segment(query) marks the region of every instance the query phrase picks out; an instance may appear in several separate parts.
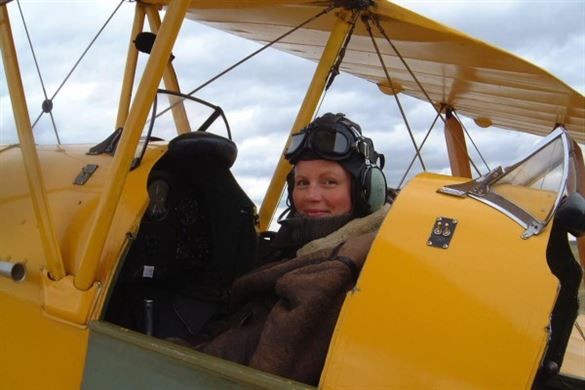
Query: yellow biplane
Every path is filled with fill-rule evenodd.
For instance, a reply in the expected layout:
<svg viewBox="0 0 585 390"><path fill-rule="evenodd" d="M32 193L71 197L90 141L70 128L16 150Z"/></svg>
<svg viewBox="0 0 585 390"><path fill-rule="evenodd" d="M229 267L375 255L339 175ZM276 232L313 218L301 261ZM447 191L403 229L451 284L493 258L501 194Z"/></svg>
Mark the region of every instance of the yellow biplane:
<svg viewBox="0 0 585 390"><path fill-rule="evenodd" d="M305 388L310 386L209 356L168 340L196 330L222 303L233 279L251 268L250 261L275 214L290 166L279 160L259 212L232 176L226 161L235 157L235 143L205 131L218 118L231 131L221 108L180 90L172 61L173 46L186 18L290 53L318 63L290 133L295 133L313 119L324 91L338 70L375 83L383 93L395 96L409 95L430 103L444 127L452 175L421 173L401 188L375 240L355 288L347 295L334 332L318 387L331 389L516 388L585 388L585 317L578 314L578 291L583 271L570 250L568 234L576 236L581 265L585 264L585 167L578 143L585 143L585 97L548 73L520 58L384 0L142 0L133 3L135 9L114 134L98 145L35 145L8 13L16 2L0 0L0 49L19 139L18 145L0 145L0 387L9 389L56 388ZM474 177L459 115L473 119L480 127L494 126L543 136L542 140L523 158ZM196 123L188 111L192 103L204 104L213 114ZM167 143L155 136L157 129L167 126L175 128L177 137ZM149 53L144 72L136 72L139 52ZM157 108L163 95L170 107ZM49 98L42 107L49 114L52 108Z"/></svg>

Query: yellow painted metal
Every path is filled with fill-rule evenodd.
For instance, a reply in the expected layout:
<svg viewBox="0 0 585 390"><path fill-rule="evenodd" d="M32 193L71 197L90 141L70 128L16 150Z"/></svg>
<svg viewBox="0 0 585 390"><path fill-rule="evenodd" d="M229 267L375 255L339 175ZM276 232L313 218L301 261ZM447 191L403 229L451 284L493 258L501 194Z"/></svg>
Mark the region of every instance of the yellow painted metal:
<svg viewBox="0 0 585 390"><path fill-rule="evenodd" d="M502 213L473 199L448 196L436 192L442 185L461 183L461 179L423 173L411 181L401 192L385 220L373 245L356 286L347 296L335 330L320 385L323 389L414 389L437 388L530 389L547 344L548 335L547 328L557 294L558 282L548 267L545 255L551 225L539 235L526 240L521 239L523 228ZM455 218L458 222L448 250L427 245L437 217Z"/></svg>
<svg viewBox="0 0 585 390"><path fill-rule="evenodd" d="M169 6L157 38L153 47L129 114L112 166L111 171L91 226L91 234L86 244L75 280L75 286L81 290L89 289L95 280L105 242L113 220L114 213L120 197L147 115L171 53L171 50L184 18L189 2L188 0L174 0Z"/></svg>
<svg viewBox="0 0 585 390"><path fill-rule="evenodd" d="M143 28L145 16L145 6L140 2L136 2L135 8L134 19L128 48L127 57L119 102L118 112L116 122L116 129L123 128L127 118L131 100L138 58L138 51L135 47L134 42L136 36L143 31Z"/></svg>
<svg viewBox="0 0 585 390"><path fill-rule="evenodd" d="M470 178L472 177L468 153L464 134L462 126L457 118L456 118L451 109L447 109L444 131L449 158L452 175L454 176Z"/></svg>
<svg viewBox="0 0 585 390"><path fill-rule="evenodd" d="M37 303L11 296L19 291L21 285L14 287L10 295L0 291L0 304L2 308L2 319L0 323L0 334L2 334L2 353L0 353L0 372L3 389L80 389L88 339L88 330L57 321L45 315ZM26 284L31 284L27 278Z"/></svg>
<svg viewBox="0 0 585 390"><path fill-rule="evenodd" d="M79 388L87 345L86 318L96 319L103 309L104 294L128 241L129 233L135 234L148 201L146 187L147 177L153 165L167 148L155 142L148 149L140 166L129 174L114 218L115 222L105 243L101 265L96 276L102 287L97 291L79 291L72 285L72 278L90 234L90 222L93 218L112 163L111 155L90 156L85 154L91 145L41 146L37 147L43 176L47 186L48 201L54 211L55 232L65 260L65 270L69 275L58 281L50 281L46 275L41 242L19 148L5 149L0 154L0 215L2 219L0 226L0 258L25 262L28 272L26 280L17 284L6 278L0 278L0 306L2 310L0 334L5 335L1 341L0 366L1 387L9 389L32 388ZM74 185L73 181L86 164L97 164L99 168L84 185ZM30 375L32 368L36 375Z"/></svg>
<svg viewBox="0 0 585 390"><path fill-rule="evenodd" d="M172 95L168 96L172 114L178 134L184 134L190 132L191 130L184 104L182 99ZM179 82L170 58L163 74L163 79L166 89L176 92L180 92ZM158 33L161 23L160 16L155 6L149 6L147 9L147 15L152 32Z"/></svg>
<svg viewBox="0 0 585 390"><path fill-rule="evenodd" d="M45 263L52 278L58 280L65 276L65 271L60 249L54 231L54 226L42 176L27 107L13 39L6 4L1 4L0 9L0 49L6 74L6 78L14 114L22 155L34 208L36 220L38 224Z"/></svg>
<svg viewBox="0 0 585 390"><path fill-rule="evenodd" d="M585 96L546 71L514 55L401 7L388 0L377 0L370 10L374 16L378 17L383 28L435 103L444 103L454 108L459 114L472 118L482 118L485 124L489 120L494 126L546 136L556 123L564 124L574 139L581 143L585 143ZM310 0L269 1L265 0L193 0L187 17L242 37L264 43L300 24L323 9L327 3ZM385 82L386 78L366 30L361 23L356 27L340 70L378 84ZM301 29L273 47L317 62L335 18L331 15L327 15ZM385 39L376 31L376 38L392 80L400 85L404 93L426 101L426 98Z"/></svg>
<svg viewBox="0 0 585 390"><path fill-rule="evenodd" d="M316 108L321 98L328 78L329 72L336 60L351 26L349 19L352 13L341 10L337 13L337 18L312 79L311 83L293 125L286 144L290 141L290 135L297 132L311 121L315 113ZM278 163L262 203L259 214L259 227L260 231L265 231L268 227L273 217L284 187L286 177L292 166L286 161L281 153Z"/></svg>
<svg viewBox="0 0 585 390"><path fill-rule="evenodd" d="M95 305L97 296L99 289L99 284L93 284L90 289L83 291L78 290L74 285L74 279L72 275L68 275L57 281L51 280L45 271L42 275L43 291L43 309L47 315L57 320L84 327L87 325L90 314Z"/></svg>

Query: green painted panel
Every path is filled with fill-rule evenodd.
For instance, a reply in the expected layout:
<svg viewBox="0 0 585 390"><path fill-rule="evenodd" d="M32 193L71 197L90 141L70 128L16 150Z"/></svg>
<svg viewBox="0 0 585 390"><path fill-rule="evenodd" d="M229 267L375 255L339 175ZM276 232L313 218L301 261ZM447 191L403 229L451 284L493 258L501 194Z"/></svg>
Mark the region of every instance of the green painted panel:
<svg viewBox="0 0 585 390"><path fill-rule="evenodd" d="M312 387L217 358L171 343L144 335L109 323L96 321L90 324L90 333L89 346L82 388L86 390L119 389L162 389L166 390L197 389L316 389Z"/></svg>

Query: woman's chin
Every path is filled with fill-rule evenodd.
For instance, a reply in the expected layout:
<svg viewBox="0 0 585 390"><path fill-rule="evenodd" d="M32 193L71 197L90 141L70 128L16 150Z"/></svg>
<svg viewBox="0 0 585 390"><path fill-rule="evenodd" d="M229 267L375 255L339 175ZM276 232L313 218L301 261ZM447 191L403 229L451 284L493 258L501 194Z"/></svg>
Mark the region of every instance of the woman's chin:
<svg viewBox="0 0 585 390"><path fill-rule="evenodd" d="M303 213L306 217L313 218L317 218L326 217L331 215L331 213L327 211L309 211L304 213Z"/></svg>

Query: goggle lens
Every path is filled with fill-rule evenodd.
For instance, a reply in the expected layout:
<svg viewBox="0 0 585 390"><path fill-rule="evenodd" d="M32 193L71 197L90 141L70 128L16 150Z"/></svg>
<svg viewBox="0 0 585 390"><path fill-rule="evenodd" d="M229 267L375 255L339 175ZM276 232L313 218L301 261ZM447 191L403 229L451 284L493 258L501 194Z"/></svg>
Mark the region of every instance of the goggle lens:
<svg viewBox="0 0 585 390"><path fill-rule="evenodd" d="M288 159L292 154L296 153L303 144L306 137L306 133L300 133L292 135L288 146L286 150L285 155Z"/></svg>
<svg viewBox="0 0 585 390"><path fill-rule="evenodd" d="M319 130L312 133L310 142L312 148L315 152L324 156L324 157L337 158L344 158L350 150L350 143L347 137L341 132L329 130Z"/></svg>
<svg viewBox="0 0 585 390"><path fill-rule="evenodd" d="M311 150L316 154L326 159L339 160L343 159L349 156L352 146L350 140L347 135L339 131L326 129L317 129L308 134L304 132L292 135L289 143L286 149L285 158L294 160L303 150L307 148Z"/></svg>

